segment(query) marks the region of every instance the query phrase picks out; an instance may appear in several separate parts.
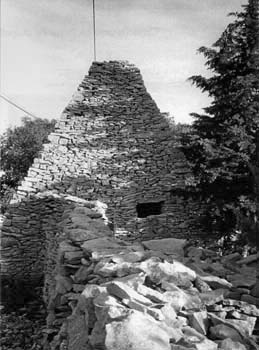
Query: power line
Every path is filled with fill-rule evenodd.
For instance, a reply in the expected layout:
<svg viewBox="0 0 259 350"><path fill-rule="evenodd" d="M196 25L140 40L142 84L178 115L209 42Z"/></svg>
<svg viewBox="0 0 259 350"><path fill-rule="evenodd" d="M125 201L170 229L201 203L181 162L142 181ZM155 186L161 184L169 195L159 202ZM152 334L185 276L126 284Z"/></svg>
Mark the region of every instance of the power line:
<svg viewBox="0 0 259 350"><path fill-rule="evenodd" d="M1 98L18 109L24 112L32 117L36 119L41 119L33 114L34 113L29 112L22 107L20 106L16 103L12 101L8 98L2 94L0 94L0 98Z"/></svg>
<svg viewBox="0 0 259 350"><path fill-rule="evenodd" d="M93 0L93 33L94 49L94 61L96 61L96 30L95 15L95 0Z"/></svg>

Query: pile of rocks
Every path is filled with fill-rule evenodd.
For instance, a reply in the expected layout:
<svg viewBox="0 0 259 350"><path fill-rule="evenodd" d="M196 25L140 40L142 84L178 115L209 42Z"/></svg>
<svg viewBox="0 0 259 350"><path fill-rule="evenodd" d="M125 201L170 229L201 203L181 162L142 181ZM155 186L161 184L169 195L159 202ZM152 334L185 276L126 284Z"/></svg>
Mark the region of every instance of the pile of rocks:
<svg viewBox="0 0 259 350"><path fill-rule="evenodd" d="M205 281L214 287L223 287L227 284L221 284L217 282L217 277L219 277L228 281L229 289L229 298L248 302L259 307L259 285L257 273L259 270L259 253L251 254L244 259L241 254L237 252L222 256L209 249L205 249L194 247L189 247L186 252L185 262L188 266L193 268L201 277ZM207 274L211 274L215 277L208 277Z"/></svg>
<svg viewBox="0 0 259 350"><path fill-rule="evenodd" d="M186 349L201 350L233 350L258 349L256 344L259 312L257 301L258 293L254 266L249 268L249 263L254 264L258 262L258 254L243 261L241 256L234 255L220 258L212 251L187 245L186 240L172 239L153 240L132 244L114 238L106 223L103 206L98 202L85 202L64 213L63 220L60 225L61 233L57 238L57 255L55 272L52 280L48 281L47 295L48 309L46 340L52 350L72 350L89 349L126 350L130 349L141 350L182 350Z"/></svg>

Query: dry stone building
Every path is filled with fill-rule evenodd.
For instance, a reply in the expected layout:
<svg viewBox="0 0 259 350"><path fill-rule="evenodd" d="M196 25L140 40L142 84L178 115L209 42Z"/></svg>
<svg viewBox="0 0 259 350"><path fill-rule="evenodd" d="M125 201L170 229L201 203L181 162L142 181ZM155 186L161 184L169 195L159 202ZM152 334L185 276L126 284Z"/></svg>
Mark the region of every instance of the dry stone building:
<svg viewBox="0 0 259 350"><path fill-rule="evenodd" d="M114 234L121 235L125 234L128 238L139 239L194 236L202 233L199 221L200 212L199 204L190 198L184 198L178 194L184 189L186 178L190 173L182 153L178 149L177 140L166 117L161 113L145 87L139 70L133 65L126 62L112 61L108 62L94 62L61 117L39 157L35 159L10 206L3 229L2 250L3 275L16 275L23 279L35 279L42 274L46 248L52 245L52 239L58 232L58 222L72 202L71 195L86 200L98 200L106 204L106 217Z"/></svg>

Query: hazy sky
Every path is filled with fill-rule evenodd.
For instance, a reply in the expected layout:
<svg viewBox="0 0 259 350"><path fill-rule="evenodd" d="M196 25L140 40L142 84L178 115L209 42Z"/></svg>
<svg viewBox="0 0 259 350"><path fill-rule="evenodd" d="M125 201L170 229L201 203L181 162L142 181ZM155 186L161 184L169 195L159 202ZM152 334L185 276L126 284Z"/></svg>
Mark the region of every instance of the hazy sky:
<svg viewBox="0 0 259 350"><path fill-rule="evenodd" d="M219 36L231 19L227 16L228 12L239 10L246 0L96 0L97 61L126 59L140 68L147 88L162 112L169 112L174 116L176 121L191 122L190 112L198 112L208 104L207 97L187 81L189 76L206 72L203 57L196 53L200 46L210 46ZM40 117L57 118L65 107L83 77L87 73L93 59L92 20L92 0L1 0L1 78L2 92L19 104ZM0 131L10 125L16 125L24 114L1 100L0 107Z"/></svg>

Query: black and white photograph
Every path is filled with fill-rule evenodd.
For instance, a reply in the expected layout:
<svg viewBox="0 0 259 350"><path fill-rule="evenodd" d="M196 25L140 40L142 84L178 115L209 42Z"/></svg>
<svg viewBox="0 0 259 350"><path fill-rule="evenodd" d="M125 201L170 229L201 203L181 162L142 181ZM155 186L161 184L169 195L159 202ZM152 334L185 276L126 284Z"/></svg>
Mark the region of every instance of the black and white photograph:
<svg viewBox="0 0 259 350"><path fill-rule="evenodd" d="M259 16L259 0L0 0L0 299L0 350L259 350Z"/></svg>

